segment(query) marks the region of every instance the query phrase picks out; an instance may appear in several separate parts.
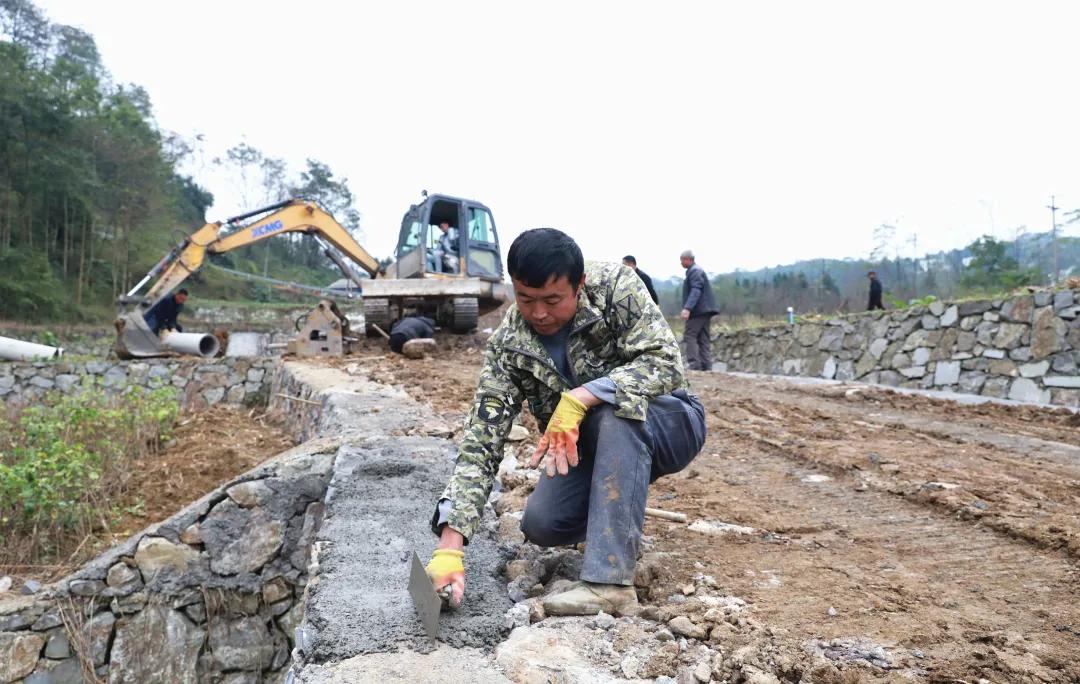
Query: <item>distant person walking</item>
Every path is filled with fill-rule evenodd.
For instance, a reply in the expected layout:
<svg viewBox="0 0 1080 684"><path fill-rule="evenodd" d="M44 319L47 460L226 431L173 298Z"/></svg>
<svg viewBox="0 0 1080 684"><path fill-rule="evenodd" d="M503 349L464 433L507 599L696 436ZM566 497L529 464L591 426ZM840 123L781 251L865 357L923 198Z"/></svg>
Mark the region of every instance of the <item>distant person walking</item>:
<svg viewBox="0 0 1080 684"><path fill-rule="evenodd" d="M882 302L882 296L883 290L881 282L877 278L876 271L868 271L868 277L870 282L868 311L879 310L884 310L885 308Z"/></svg>
<svg viewBox="0 0 1080 684"><path fill-rule="evenodd" d="M711 317L719 313L707 274L696 262L692 251L686 250L680 256L680 261L686 272L683 288L683 308L680 316L685 322L684 338L687 370L712 370L710 327Z"/></svg>
<svg viewBox="0 0 1080 684"><path fill-rule="evenodd" d="M651 278L644 272L637 268L636 258L632 255L628 255L623 257L622 261L624 265L634 270L645 286L650 296L655 303L659 304L658 296L653 286Z"/></svg>

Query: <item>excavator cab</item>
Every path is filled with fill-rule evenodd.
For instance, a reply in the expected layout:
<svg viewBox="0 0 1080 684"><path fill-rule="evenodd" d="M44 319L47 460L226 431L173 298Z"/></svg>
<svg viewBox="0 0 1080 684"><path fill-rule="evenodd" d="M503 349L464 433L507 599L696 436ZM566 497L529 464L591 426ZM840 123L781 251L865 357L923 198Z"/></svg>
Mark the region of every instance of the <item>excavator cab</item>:
<svg viewBox="0 0 1080 684"><path fill-rule="evenodd" d="M375 279L364 285L364 306L369 336L388 329L392 323L404 316L418 313L434 318L439 326L457 333L468 333L476 328L479 316L497 308L507 301L508 295L503 279L503 266L495 224L490 209L478 201L443 195L428 195L425 191L423 201L410 207L403 218L395 252L395 260L386 270L387 279ZM450 227L445 237L441 224Z"/></svg>
<svg viewBox="0 0 1080 684"><path fill-rule="evenodd" d="M403 218L395 253L397 278L449 277L464 278L478 278L491 282L500 282L504 276L495 224L490 209L476 201L442 195L429 195L419 204L412 206ZM449 226L449 239L441 241L443 233L440 227L444 223ZM439 243L450 243L452 250L448 256Z"/></svg>

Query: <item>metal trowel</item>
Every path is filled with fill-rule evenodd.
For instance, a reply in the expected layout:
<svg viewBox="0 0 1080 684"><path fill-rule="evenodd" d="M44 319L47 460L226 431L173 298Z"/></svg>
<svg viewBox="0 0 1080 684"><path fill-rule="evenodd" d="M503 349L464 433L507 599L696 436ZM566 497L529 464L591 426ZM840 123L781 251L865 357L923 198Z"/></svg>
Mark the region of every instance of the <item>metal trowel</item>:
<svg viewBox="0 0 1080 684"><path fill-rule="evenodd" d="M444 604L448 603L450 596L450 586L444 588L444 592L436 592L417 554L413 551L408 588L416 611L423 625L428 638L433 641L437 638L438 626L438 618Z"/></svg>

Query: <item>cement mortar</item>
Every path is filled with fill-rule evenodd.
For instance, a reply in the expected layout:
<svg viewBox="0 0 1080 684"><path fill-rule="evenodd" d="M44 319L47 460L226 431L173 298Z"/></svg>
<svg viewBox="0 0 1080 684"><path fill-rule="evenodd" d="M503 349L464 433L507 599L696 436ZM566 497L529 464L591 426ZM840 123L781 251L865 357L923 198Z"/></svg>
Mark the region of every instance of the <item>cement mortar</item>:
<svg viewBox="0 0 1080 684"><path fill-rule="evenodd" d="M452 470L455 451L451 442L441 439L412 437L408 438L372 438L340 449L327 504L327 516L319 535L318 578L309 588L304 660L306 664L334 662L360 654L397 651L403 645L421 652L432 650L406 590L413 550L426 562L437 540L428 527L433 507ZM466 602L459 611L444 612L440 619L439 639L452 647L475 647L488 650L505 637L504 614L511 606L503 579L498 574L504 560L495 541L487 532L480 532L466 549Z"/></svg>
<svg viewBox="0 0 1080 684"><path fill-rule="evenodd" d="M305 669L297 681L307 684L350 684L356 682L440 681L445 682L469 682L473 684L509 684L510 680L493 667L483 652L466 648L458 649L441 645L435 650L426 654L405 651L396 653L372 654L352 658L330 666L315 665Z"/></svg>

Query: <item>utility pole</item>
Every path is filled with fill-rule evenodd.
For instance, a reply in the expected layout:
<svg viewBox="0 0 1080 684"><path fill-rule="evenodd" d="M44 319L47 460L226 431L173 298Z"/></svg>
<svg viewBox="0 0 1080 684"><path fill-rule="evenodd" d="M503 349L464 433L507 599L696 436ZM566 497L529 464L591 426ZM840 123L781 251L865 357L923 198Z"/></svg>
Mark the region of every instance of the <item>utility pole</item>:
<svg viewBox="0 0 1080 684"><path fill-rule="evenodd" d="M1017 269L1024 270L1022 259L1021 239L1026 235L1026 225L1022 225L1014 229L1014 249L1015 259L1017 263Z"/></svg>
<svg viewBox="0 0 1080 684"><path fill-rule="evenodd" d="M1055 203L1055 198L1052 194L1051 200L1051 204L1046 207L1051 210L1052 218L1052 226L1051 237L1052 241L1053 275L1053 282L1052 284L1056 286L1059 282L1060 273L1059 271L1058 242L1056 218L1056 212L1058 208Z"/></svg>
<svg viewBox="0 0 1080 684"><path fill-rule="evenodd" d="M918 298L918 294L917 281L919 269L919 259L917 249L917 234L913 232L909 239L909 243L911 244L913 265L913 298Z"/></svg>

